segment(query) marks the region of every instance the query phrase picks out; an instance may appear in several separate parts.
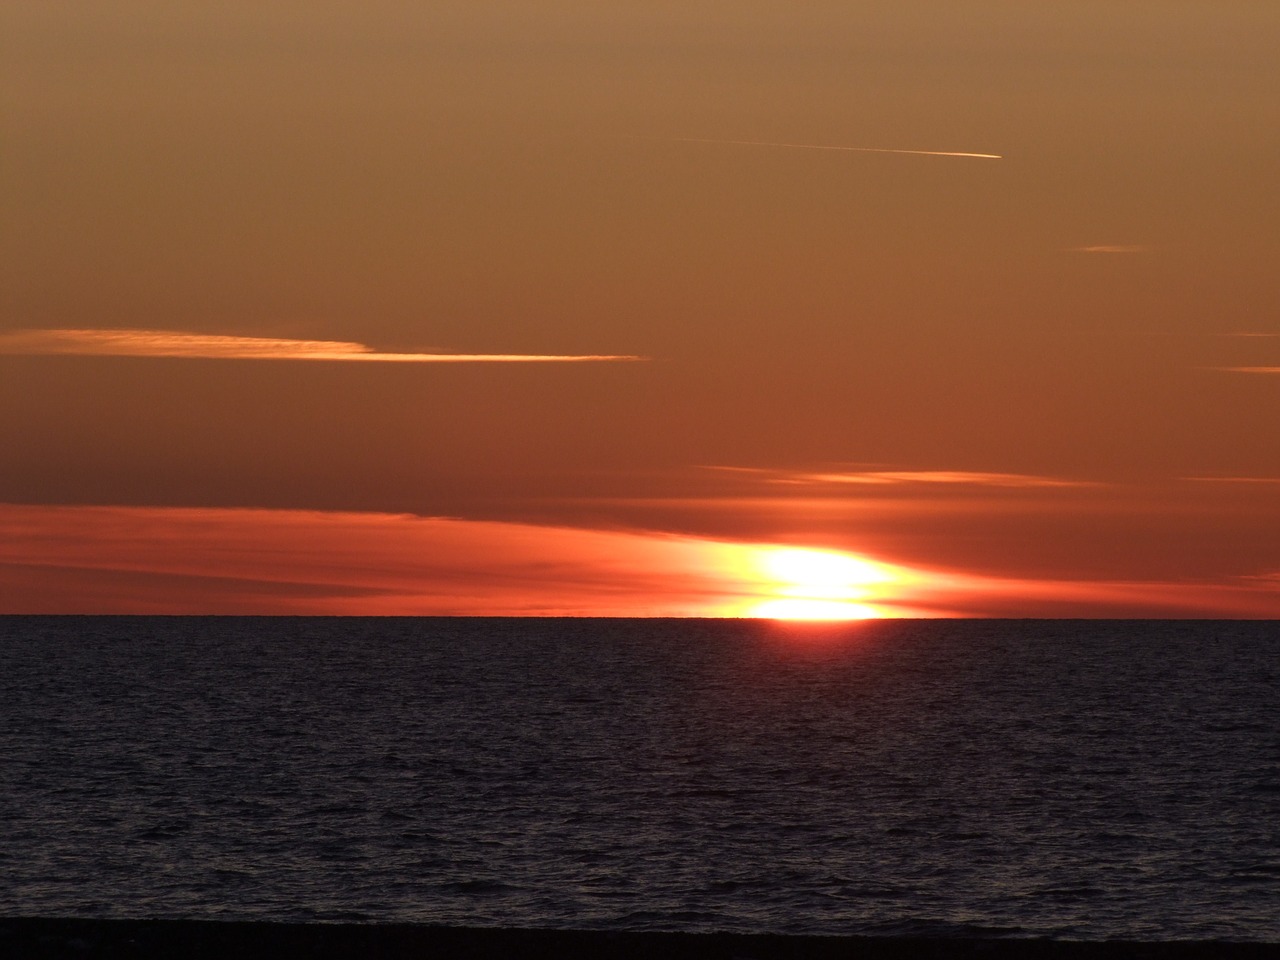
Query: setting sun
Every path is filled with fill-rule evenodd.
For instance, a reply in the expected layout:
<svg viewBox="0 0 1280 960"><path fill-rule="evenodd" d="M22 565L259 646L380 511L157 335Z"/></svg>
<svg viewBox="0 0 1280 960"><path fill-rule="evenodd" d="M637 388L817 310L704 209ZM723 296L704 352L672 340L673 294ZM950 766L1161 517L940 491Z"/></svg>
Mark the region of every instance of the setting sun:
<svg viewBox="0 0 1280 960"><path fill-rule="evenodd" d="M785 598L760 602L750 609L749 616L757 619L830 621L841 620L872 619L885 616L882 612L871 606L843 601L820 600L797 598Z"/></svg>
<svg viewBox="0 0 1280 960"><path fill-rule="evenodd" d="M748 564L750 577L757 582L761 597L745 606L744 615L757 618L799 620L840 620L884 617L887 613L875 605L876 600L887 600L885 588L902 580L900 572L890 566L838 551L789 547L752 547Z"/></svg>

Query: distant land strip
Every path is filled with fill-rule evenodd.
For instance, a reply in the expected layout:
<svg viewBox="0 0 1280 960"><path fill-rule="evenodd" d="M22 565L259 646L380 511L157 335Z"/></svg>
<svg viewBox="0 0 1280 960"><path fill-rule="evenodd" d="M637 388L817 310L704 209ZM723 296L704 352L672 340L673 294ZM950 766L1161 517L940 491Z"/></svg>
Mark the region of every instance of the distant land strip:
<svg viewBox="0 0 1280 960"><path fill-rule="evenodd" d="M51 918L0 918L0 953L9 958L129 958L133 960L222 960L276 960L289 955L324 960L376 957L385 960L430 957L464 957L473 960L598 960L653 960L838 960L1097 960L1261 960L1277 956L1278 943L1170 941L1165 942L1081 941L1022 938L879 936L810 936L800 935L469 928L400 924L236 922L232 921Z"/></svg>

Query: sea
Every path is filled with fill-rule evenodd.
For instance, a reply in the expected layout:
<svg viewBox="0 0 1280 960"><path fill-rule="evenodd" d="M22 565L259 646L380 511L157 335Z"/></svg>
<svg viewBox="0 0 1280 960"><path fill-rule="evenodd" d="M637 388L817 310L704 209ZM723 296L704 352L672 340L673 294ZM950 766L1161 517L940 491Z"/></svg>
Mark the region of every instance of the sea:
<svg viewBox="0 0 1280 960"><path fill-rule="evenodd" d="M0 915L384 922L557 928L1100 939L1280 941L1280 623L1272 621L910 620L815 624L676 619L0 617Z"/></svg>

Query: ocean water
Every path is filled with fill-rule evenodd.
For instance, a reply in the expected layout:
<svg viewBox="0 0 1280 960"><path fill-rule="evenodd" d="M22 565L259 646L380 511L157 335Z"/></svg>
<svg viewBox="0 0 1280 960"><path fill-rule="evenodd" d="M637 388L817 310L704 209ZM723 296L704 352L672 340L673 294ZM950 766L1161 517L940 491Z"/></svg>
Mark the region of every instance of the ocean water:
<svg viewBox="0 0 1280 960"><path fill-rule="evenodd" d="M805 627L745 621L646 620L0 617L0 914L394 921L481 925L844 933L1280 940L1280 624L1273 622L906 621Z"/></svg>

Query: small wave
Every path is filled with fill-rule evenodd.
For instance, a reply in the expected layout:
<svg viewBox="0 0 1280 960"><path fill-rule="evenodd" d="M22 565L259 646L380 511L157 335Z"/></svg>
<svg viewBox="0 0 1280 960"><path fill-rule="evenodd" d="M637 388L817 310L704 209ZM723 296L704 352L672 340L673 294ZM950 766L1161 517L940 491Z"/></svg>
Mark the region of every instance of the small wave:
<svg viewBox="0 0 1280 960"><path fill-rule="evenodd" d="M878 900L898 900L916 895L918 891L912 888L904 887L848 887L840 889L840 895L844 898Z"/></svg>
<svg viewBox="0 0 1280 960"><path fill-rule="evenodd" d="M1104 893L1098 887L1087 885L1068 886L1040 889L1029 894L1030 899L1042 899L1055 902L1068 903L1097 900Z"/></svg>
<svg viewBox="0 0 1280 960"><path fill-rule="evenodd" d="M924 937L954 939L982 939L1017 938L1030 936L1032 932L1023 927L990 926L939 920L905 920L872 923L859 926L855 932L862 934L895 937Z"/></svg>
<svg viewBox="0 0 1280 960"><path fill-rule="evenodd" d="M1218 733L1267 733L1269 728L1262 724L1251 722L1219 723L1204 723L1202 729L1207 732Z"/></svg>
<svg viewBox="0 0 1280 960"><path fill-rule="evenodd" d="M179 820L166 823L151 824L136 835L138 840L163 840L179 836L190 831L192 825L190 821L184 820Z"/></svg>
<svg viewBox="0 0 1280 960"><path fill-rule="evenodd" d="M712 927L722 925L724 919L721 915L709 912L688 910L641 910L627 913L617 918L616 923L618 927L662 931L677 931Z"/></svg>
<svg viewBox="0 0 1280 960"><path fill-rule="evenodd" d="M441 892L449 894L459 894L469 896L498 896L516 892L519 888L499 881L483 880L466 880L452 882L441 885Z"/></svg>
<svg viewBox="0 0 1280 960"><path fill-rule="evenodd" d="M1276 863L1265 863L1248 866L1232 873L1232 877L1240 879L1271 878L1280 875L1280 862Z"/></svg>

